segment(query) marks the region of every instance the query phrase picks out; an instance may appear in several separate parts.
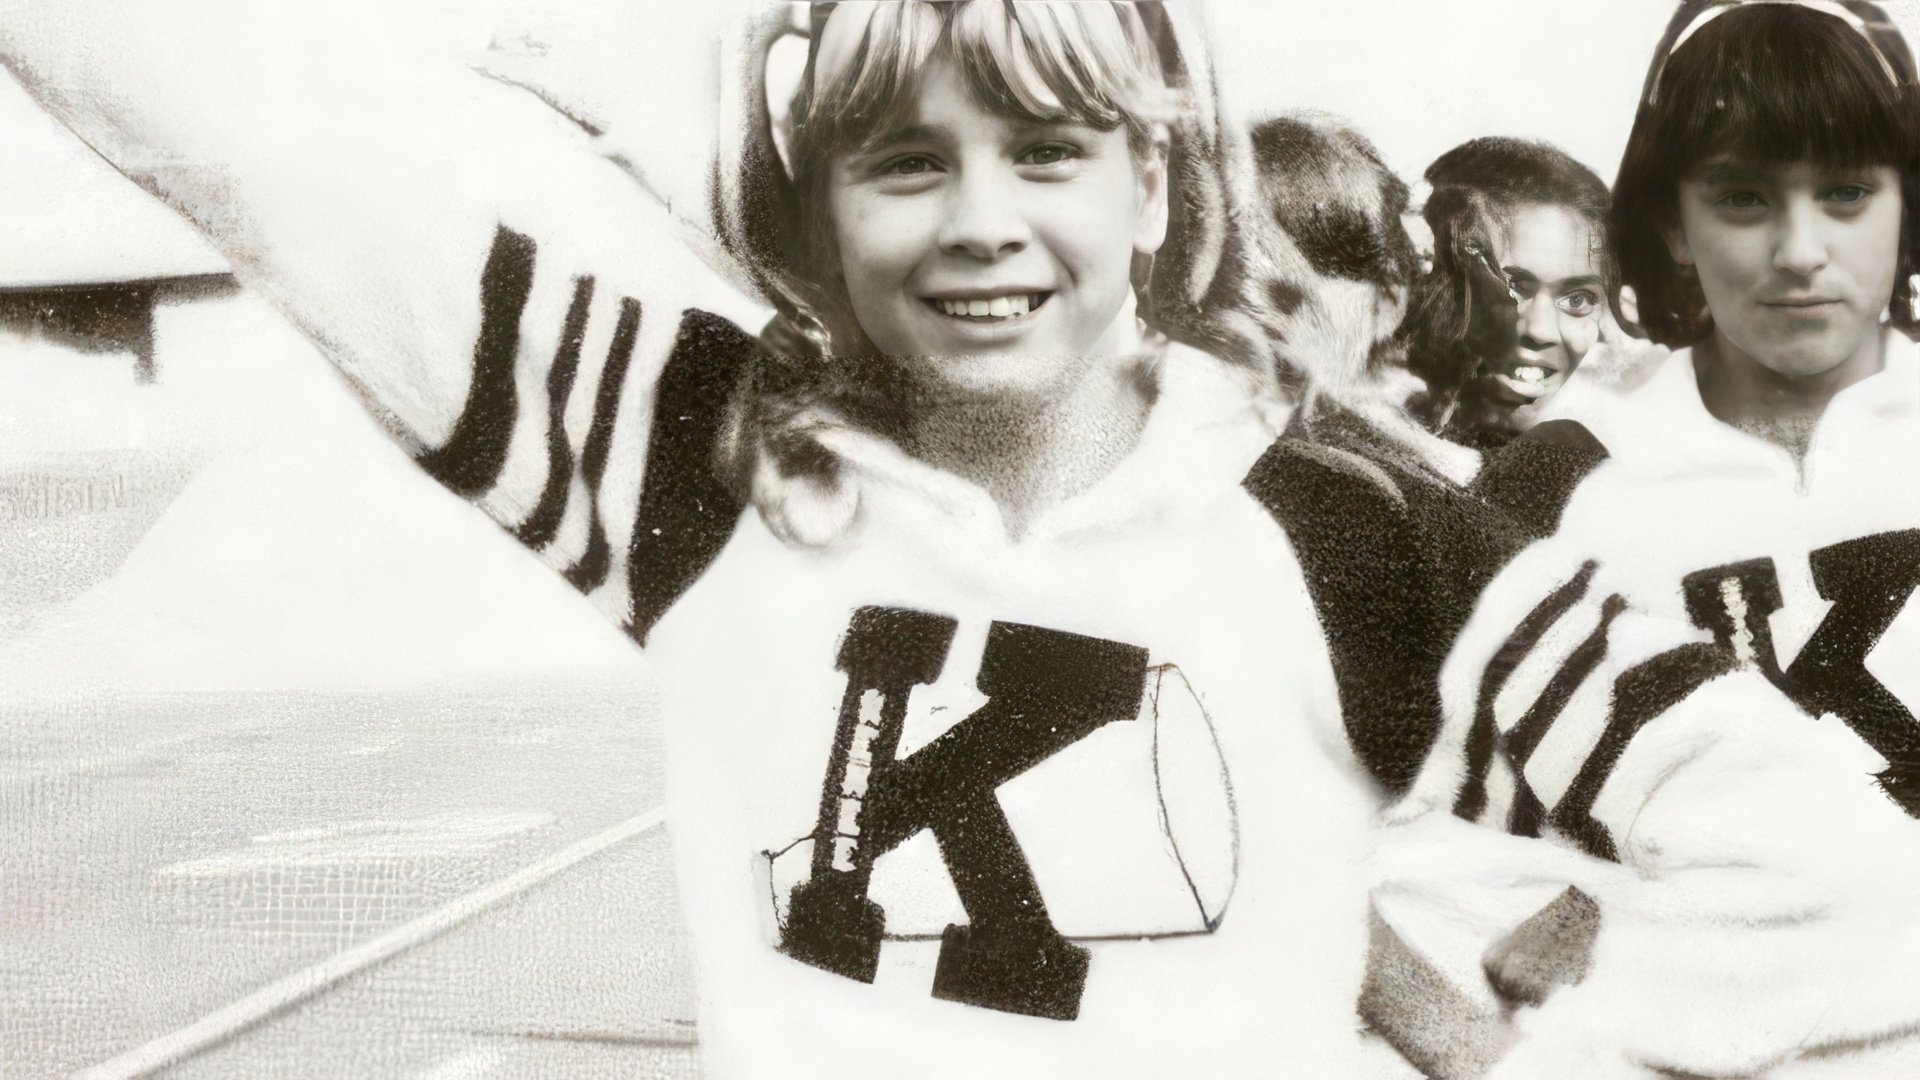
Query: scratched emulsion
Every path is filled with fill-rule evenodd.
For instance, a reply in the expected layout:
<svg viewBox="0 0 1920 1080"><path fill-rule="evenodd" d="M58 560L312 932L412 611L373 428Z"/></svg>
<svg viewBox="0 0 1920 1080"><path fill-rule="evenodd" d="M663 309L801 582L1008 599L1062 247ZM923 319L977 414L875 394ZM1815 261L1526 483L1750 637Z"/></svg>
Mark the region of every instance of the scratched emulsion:
<svg viewBox="0 0 1920 1080"><path fill-rule="evenodd" d="M91 698L60 703L0 702L0 1076L61 1076L181 1028L264 985L422 915L661 803L659 738L652 705L640 689L517 686L494 693L252 693ZM693 999L664 832L657 830L591 858L460 926L168 1071L177 1076L694 1076Z"/></svg>

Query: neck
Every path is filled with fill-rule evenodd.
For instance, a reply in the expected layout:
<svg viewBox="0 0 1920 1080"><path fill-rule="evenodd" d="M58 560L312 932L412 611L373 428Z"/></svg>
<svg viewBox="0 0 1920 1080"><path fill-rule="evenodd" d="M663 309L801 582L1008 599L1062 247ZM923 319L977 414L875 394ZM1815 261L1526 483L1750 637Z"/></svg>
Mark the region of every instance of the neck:
<svg viewBox="0 0 1920 1080"><path fill-rule="evenodd" d="M979 484L996 501L1012 535L1019 536L1041 514L1106 477L1137 443L1154 396L1144 356L1130 355L1089 359L1064 388L1052 387L1051 392L1016 395L980 393L951 388L923 388L918 396L922 406L903 436L904 449L920 460Z"/></svg>
<svg viewBox="0 0 1920 1080"><path fill-rule="evenodd" d="M1724 423L1784 447L1799 457L1806 453L1815 427L1833 398L1843 390L1880 371L1884 360L1884 332L1871 333L1858 349L1839 364L1823 372L1800 376L1783 374L1756 361L1736 347L1716 328L1712 336L1694 350L1695 373L1702 400L1709 412Z"/></svg>

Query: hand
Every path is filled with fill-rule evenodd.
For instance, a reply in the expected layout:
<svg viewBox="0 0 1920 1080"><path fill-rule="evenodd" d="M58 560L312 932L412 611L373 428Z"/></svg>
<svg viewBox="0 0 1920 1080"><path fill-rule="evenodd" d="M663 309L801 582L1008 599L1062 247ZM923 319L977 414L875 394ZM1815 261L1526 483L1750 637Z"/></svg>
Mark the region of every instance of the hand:
<svg viewBox="0 0 1920 1080"><path fill-rule="evenodd" d="M1483 957L1483 967L1490 982L1506 1001L1517 1005L1538 1006L1560 985L1577 985L1588 973L1601 918L1599 904L1575 886L1569 886L1562 894L1492 946Z"/></svg>

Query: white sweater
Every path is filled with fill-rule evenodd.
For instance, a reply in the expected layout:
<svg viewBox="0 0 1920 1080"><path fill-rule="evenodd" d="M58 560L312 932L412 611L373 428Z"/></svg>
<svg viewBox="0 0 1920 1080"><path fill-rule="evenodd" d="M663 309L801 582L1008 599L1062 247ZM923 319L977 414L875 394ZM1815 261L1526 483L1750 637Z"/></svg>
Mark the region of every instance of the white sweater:
<svg viewBox="0 0 1920 1080"><path fill-rule="evenodd" d="M1205 354L1174 348L1163 363L1162 392L1138 449L1098 486L1041 518L1014 542L985 493L875 441L844 439L836 447L862 482L862 516L852 536L824 553L781 546L749 515L715 564L659 626L649 642L665 686L677 865L701 964L702 1040L715 1075L763 1076L1396 1075L1396 1063L1366 1056L1353 1020L1364 949L1364 864L1376 794L1347 748L1330 667L1306 589L1282 531L1239 483L1270 437L1235 376ZM934 753L955 725L986 725L991 692L1017 710L1045 709L1045 691L1014 688L1031 644L995 643L1019 624L1138 648L1117 688L1147 672L1144 698L1128 690L1111 721L993 790L1018 843L1011 855L1030 864L1053 927L1092 952L1075 1020L1042 1019L941 999L942 930L970 921L952 880L971 871L925 831L880 854L865 896L885 913L872 985L795 962L791 936L826 932L795 922L796 888L809 878L825 781L844 846L830 865L851 866L874 827L865 819L838 819L855 784L828 772L849 675L836 669L855 609L875 605L953 619L951 643L908 700L900 746L871 769L870 796L887 761ZM1012 736L992 736L979 759L937 766L939 811L960 826L973 811L944 808L973 772L996 777ZM1092 694L1099 664L1081 662L1046 673L1071 695ZM896 629L884 655L900 659L913 650Z"/></svg>
<svg viewBox="0 0 1920 1080"><path fill-rule="evenodd" d="M1528 888L1533 905L1570 882L1598 900L1601 923L1589 974L1515 1018L1519 1038L1496 1075L1647 1075L1651 1067L1712 1076L1839 1067L1838 1076L1910 1076L1912 1045L1899 1043L1920 1020L1920 826L1891 795L1912 792L1876 778L1920 743L1920 619L1909 602L1920 575L1920 490L1904 468L1920 451L1920 349L1889 331L1884 369L1835 397L1801 466L1787 451L1718 422L1700 402L1690 350L1587 400L1578 414L1613 454L1573 495L1559 534L1524 553L1487 591L1445 670L1446 726L1427 768L1397 815L1411 823L1386 844L1384 893L1408 910L1407 927L1457 925L1463 920L1431 917L1436 896L1455 909L1497 908ZM1414 851L1449 831L1448 812L1550 841L1527 848L1452 831L1455 858L1442 868ZM1476 951L1448 945L1461 986L1482 984Z"/></svg>
<svg viewBox="0 0 1920 1080"><path fill-rule="evenodd" d="M579 130L531 95L451 63L411 63L311 10L296 49L238 49L194 24L212 12L80 0L52 15L15 8L0 27L7 58L84 137L186 212L333 360L424 466L574 582L598 609L647 642L667 699L669 804L681 893L700 975L702 1048L713 1076L1393 1076L1407 1067L1361 1040L1353 1008L1364 958L1365 860L1376 794L1347 745L1326 647L1286 534L1241 481L1274 436L1237 375L1206 354L1172 349L1142 442L1108 479L1010 539L985 495L878 442L846 436L830 446L859 475L862 504L855 530L826 550L783 547L710 476L711 431L766 311L700 256L704 244Z"/></svg>

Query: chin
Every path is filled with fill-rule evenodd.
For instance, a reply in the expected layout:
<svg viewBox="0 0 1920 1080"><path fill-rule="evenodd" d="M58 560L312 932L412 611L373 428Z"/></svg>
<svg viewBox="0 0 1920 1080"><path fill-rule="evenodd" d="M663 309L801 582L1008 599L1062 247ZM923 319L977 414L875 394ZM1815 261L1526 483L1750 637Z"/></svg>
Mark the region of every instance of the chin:
<svg viewBox="0 0 1920 1080"><path fill-rule="evenodd" d="M1809 347L1760 351L1743 350L1761 366L1783 377L1799 379L1820 376L1844 364L1852 351L1834 346L1830 347Z"/></svg>
<svg viewBox="0 0 1920 1080"><path fill-rule="evenodd" d="M1060 356L1049 354L981 351L977 352L918 354L903 361L926 385L982 397L1019 397L1046 392L1060 383L1071 365Z"/></svg>
<svg viewBox="0 0 1920 1080"><path fill-rule="evenodd" d="M1822 358L1817 358L1798 363L1791 362L1774 367L1775 372L1790 378L1811 378L1824 375L1841 366L1845 359L1833 360Z"/></svg>
<svg viewBox="0 0 1920 1080"><path fill-rule="evenodd" d="M1788 336L1771 335L1754 342L1752 348L1734 339L1733 344L1759 365L1779 375L1790 378L1805 378L1823 375L1844 365L1880 332L1877 324L1862 335L1855 326L1830 326L1811 332Z"/></svg>

